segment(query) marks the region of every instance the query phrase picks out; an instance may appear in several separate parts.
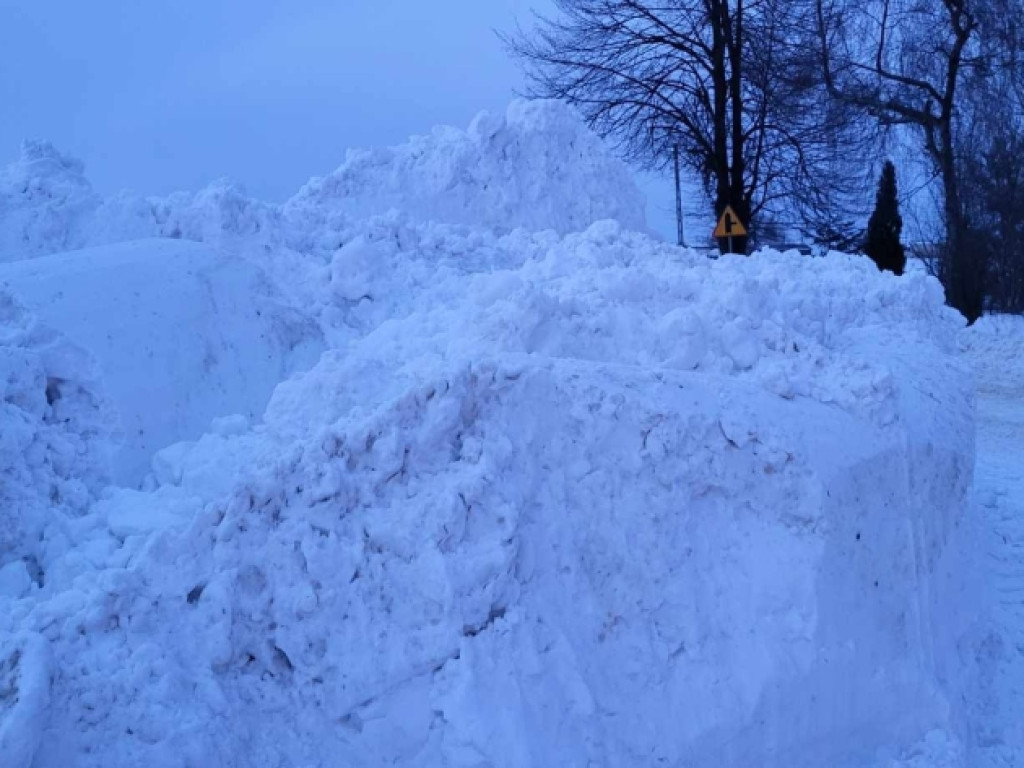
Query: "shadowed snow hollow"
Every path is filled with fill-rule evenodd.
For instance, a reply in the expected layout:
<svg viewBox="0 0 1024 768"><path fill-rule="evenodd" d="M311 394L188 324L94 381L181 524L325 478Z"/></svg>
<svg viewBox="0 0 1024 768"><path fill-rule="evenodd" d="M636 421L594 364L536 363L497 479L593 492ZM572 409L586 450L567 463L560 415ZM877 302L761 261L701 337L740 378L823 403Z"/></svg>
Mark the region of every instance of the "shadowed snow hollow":
<svg viewBox="0 0 1024 768"><path fill-rule="evenodd" d="M324 346L317 326L283 304L260 270L246 261L225 256L205 246L177 240L147 240L89 249L0 265L0 282L16 293L47 324L93 355L118 416L122 442L113 459L114 478L124 484L136 484L148 473L153 452L170 444L202 435L213 418L239 414L251 420L260 416L275 385L294 371L312 366Z"/></svg>

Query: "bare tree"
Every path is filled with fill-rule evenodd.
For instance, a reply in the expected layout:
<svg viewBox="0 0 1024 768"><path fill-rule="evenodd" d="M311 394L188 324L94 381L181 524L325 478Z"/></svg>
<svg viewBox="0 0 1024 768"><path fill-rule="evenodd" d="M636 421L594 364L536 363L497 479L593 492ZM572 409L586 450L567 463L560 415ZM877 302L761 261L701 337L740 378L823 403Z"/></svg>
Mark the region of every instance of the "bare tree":
<svg viewBox="0 0 1024 768"><path fill-rule="evenodd" d="M1024 33L1018 22L1024 10L1019 0L988 0L979 10L981 60L985 65L971 69L965 82L967 96L960 125L959 138L962 147L968 147L961 158L961 174L966 214L972 234L972 245L983 251L987 268L985 281L987 306L997 311L1024 313Z"/></svg>
<svg viewBox="0 0 1024 768"><path fill-rule="evenodd" d="M972 247L983 252L987 266L985 283L987 306L995 311L1024 313L1024 165L1021 161L1024 150L1024 132L1018 123L1003 122L1004 116L999 116L999 122L984 129L986 133L977 137L978 150L965 159L963 177L964 190L968 191L966 209L972 225Z"/></svg>
<svg viewBox="0 0 1024 768"><path fill-rule="evenodd" d="M945 245L939 264L939 276L945 286L948 302L973 322L983 311L985 266L982 252L972 247L962 198L960 157L957 136L962 81L968 69L980 65L977 42L979 25L972 0L815 0L820 54L825 83L831 95L846 104L857 106L885 126L906 125L917 130L942 186Z"/></svg>
<svg viewBox="0 0 1024 768"><path fill-rule="evenodd" d="M564 99L578 107L595 130L615 140L627 158L649 169L663 169L677 148L682 162L700 177L717 216L729 204L754 233L760 214L801 214L809 218L832 212L832 195L851 174L835 172L846 149L838 138L852 123L840 104L826 98L817 76L815 47L797 32L813 28L811 6L786 0L553 0L558 13L552 17L537 16L535 27L504 38L511 51L524 62L533 95ZM746 251L746 239L735 238L735 250Z"/></svg>

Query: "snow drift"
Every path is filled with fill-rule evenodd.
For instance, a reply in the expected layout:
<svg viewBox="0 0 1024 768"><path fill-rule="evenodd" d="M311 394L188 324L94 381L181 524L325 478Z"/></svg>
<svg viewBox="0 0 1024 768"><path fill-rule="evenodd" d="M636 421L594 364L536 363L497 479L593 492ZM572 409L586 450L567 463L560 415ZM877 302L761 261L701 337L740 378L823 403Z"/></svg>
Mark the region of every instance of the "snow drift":
<svg viewBox="0 0 1024 768"><path fill-rule="evenodd" d="M537 205L537 189L557 200L595 161L555 177L538 156L570 158L578 127L482 176L519 230L507 231L457 193L423 208L379 213L402 185L431 199L462 173L471 142L565 119L553 104L514 107L504 123L483 117L467 135L442 132L376 159L360 156L277 211L222 195L195 209L212 240L228 229L236 252L258 262L321 327L331 347L312 368L278 385L258 425L224 418L198 440L174 444L155 455L153 490L107 489L75 522L76 546L47 565L45 580L0 601L0 689L35 692L0 712L0 736L26 766L529 765L864 766L955 725L959 681L955 645L963 629L964 597L956 591L958 526L973 466L970 382L956 354L957 318L930 277L881 275L867 259L764 253L712 262L593 217L608 207L628 212L633 192L612 175L559 227ZM260 222L247 235L237 221Z"/></svg>

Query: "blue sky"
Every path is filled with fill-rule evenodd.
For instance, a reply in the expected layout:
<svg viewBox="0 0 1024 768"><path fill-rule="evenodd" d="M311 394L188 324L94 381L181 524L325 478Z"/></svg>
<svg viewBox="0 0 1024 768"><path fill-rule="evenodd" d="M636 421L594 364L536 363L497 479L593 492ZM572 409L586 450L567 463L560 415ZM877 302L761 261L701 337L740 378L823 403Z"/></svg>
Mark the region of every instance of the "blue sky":
<svg viewBox="0 0 1024 768"><path fill-rule="evenodd" d="M530 8L548 9L547 0L303 0L291 3L269 0L148 0L144 3L107 0L0 0L0 46L5 64L0 70L0 163L15 159L22 138L45 138L86 163L88 177L106 194L125 188L148 195L196 188L225 175L243 184L251 195L282 201L311 176L328 173L340 163L347 147L393 144L442 122L464 127L480 109L502 110L523 84L517 65L509 60L492 30L510 28L516 18L528 21ZM645 178L651 224L667 236L674 232L668 185Z"/></svg>

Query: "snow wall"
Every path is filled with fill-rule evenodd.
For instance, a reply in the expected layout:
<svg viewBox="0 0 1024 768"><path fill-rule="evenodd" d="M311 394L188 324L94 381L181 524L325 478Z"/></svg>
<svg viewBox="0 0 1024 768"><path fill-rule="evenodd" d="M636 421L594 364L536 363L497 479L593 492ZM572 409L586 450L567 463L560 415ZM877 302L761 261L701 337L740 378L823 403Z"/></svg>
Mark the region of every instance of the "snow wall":
<svg viewBox="0 0 1024 768"><path fill-rule="evenodd" d="M764 253L709 262L608 222L577 222L584 231L562 234L433 220L412 209L359 220L305 194L301 215L248 203L260 228L248 230L218 193L193 210L221 246L261 265L322 329L332 348L310 370L278 385L260 425L222 418L207 435L157 453L151 491L110 488L42 523L49 549L0 591L0 692L0 750L15 768L149 764L155 766L588 765L881 766L934 729L957 729L960 674L955 646L966 625L957 535L974 460L971 385L955 349L960 318L943 306L941 288L930 277L881 275L867 259ZM41 405L20 418L43 430L50 413Z"/></svg>

